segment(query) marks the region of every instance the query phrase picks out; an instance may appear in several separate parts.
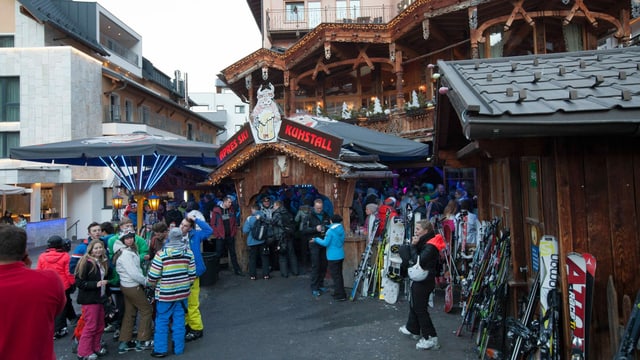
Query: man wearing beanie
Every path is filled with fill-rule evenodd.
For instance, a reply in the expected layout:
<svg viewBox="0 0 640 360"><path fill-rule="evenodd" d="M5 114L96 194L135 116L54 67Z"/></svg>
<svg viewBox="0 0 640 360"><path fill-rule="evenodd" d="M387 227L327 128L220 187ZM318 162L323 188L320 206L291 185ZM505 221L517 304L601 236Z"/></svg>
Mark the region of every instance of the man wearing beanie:
<svg viewBox="0 0 640 360"><path fill-rule="evenodd" d="M155 292L156 306L156 313L154 343L154 350L150 356L159 358L168 356L168 345L169 323L171 327L174 353L178 355L184 353L185 335L185 315L187 311L187 300L189 296L191 287L196 278L196 266L193 254L188 245L180 228L172 228L169 233L165 248L158 252L153 259L148 274L148 281L153 284L157 284Z"/></svg>

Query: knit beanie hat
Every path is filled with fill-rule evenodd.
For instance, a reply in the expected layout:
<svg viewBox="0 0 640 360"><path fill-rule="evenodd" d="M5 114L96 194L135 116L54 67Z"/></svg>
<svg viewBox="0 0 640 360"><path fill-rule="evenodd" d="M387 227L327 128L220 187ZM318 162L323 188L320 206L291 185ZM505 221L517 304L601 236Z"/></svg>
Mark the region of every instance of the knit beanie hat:
<svg viewBox="0 0 640 360"><path fill-rule="evenodd" d="M181 230L177 227L170 229L168 236L168 240L166 244L166 247L178 250L185 250L187 246L185 241Z"/></svg>

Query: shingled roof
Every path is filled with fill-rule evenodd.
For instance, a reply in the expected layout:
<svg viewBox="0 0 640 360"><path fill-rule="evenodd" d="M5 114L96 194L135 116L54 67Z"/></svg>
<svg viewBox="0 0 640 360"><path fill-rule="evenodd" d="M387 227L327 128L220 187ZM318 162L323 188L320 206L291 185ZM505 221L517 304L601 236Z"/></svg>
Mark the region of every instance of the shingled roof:
<svg viewBox="0 0 640 360"><path fill-rule="evenodd" d="M590 135L599 134L640 135L640 46L617 49L499 58L456 61L438 61L439 70L442 75L442 85L448 88L447 97L458 115L466 138L470 140L488 138L511 137Z"/></svg>
<svg viewBox="0 0 640 360"><path fill-rule="evenodd" d="M73 16L71 16L56 4L56 2L49 0L19 0L23 7L34 17L43 23L47 23L52 26L65 33L70 37L82 43L93 50L97 53L104 56L110 55L99 43L94 34L88 33L82 30L80 26L73 20ZM66 1L67 5L77 7L83 5L87 3L75 3L71 1ZM77 10L74 15L81 16ZM95 4L89 4L91 5L95 7ZM58 1L57 4L63 3Z"/></svg>

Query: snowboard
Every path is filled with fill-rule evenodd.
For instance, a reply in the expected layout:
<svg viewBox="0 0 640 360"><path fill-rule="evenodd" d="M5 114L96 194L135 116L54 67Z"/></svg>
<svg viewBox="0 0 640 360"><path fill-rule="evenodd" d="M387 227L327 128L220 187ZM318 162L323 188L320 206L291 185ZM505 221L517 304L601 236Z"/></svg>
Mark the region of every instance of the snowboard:
<svg viewBox="0 0 640 360"><path fill-rule="evenodd" d="M558 242L556 238L545 234L540 241L540 274L541 278L540 295L540 331L539 335L540 353L540 359L559 359L559 331L558 327L559 321L559 300L558 291L559 269L559 257Z"/></svg>
<svg viewBox="0 0 640 360"><path fill-rule="evenodd" d="M402 278L400 273L401 269L402 260L400 256L399 250L404 241L405 226L402 221L396 217L389 220L391 221L388 230L388 242L385 248L385 256L382 278L382 290L385 302L392 304L396 304L398 297Z"/></svg>
<svg viewBox="0 0 640 360"><path fill-rule="evenodd" d="M587 291L586 278L587 271L585 259L580 253L571 252L567 256L566 261L569 304L569 310L571 337L571 353L573 359L584 359L585 353L585 316Z"/></svg>

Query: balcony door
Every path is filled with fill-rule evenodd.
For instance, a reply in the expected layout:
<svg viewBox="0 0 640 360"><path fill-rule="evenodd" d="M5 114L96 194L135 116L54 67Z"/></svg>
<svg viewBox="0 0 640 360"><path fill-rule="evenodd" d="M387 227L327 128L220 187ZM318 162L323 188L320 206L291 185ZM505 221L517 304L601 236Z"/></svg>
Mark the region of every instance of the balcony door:
<svg viewBox="0 0 640 360"><path fill-rule="evenodd" d="M322 15L321 7L321 3L322 2L318 1L307 2L308 10L308 21L309 29L313 29L317 26L322 22L321 13Z"/></svg>

